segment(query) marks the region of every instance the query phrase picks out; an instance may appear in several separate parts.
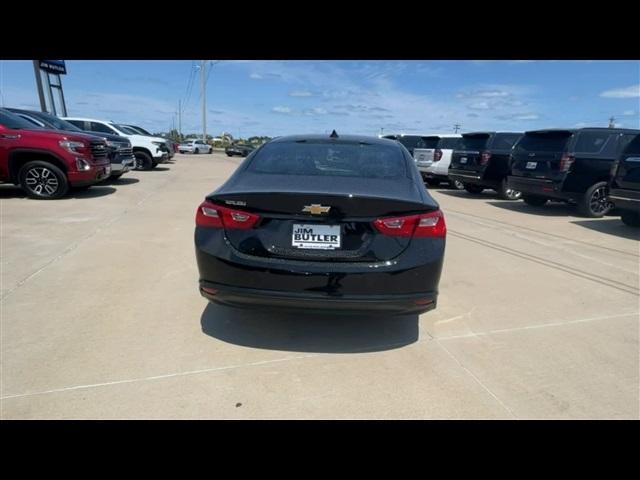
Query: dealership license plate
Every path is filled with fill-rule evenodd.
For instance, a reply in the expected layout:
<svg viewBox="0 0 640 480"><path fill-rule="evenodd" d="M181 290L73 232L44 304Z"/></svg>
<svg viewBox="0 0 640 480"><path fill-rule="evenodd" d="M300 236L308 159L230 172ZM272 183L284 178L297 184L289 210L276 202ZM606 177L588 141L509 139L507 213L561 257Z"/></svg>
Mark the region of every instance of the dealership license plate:
<svg viewBox="0 0 640 480"><path fill-rule="evenodd" d="M322 225L294 224L292 235L292 246L297 248L327 250L333 250L341 247L341 233L339 225Z"/></svg>
<svg viewBox="0 0 640 480"><path fill-rule="evenodd" d="M536 169L537 165L537 162L527 162L525 168L528 169Z"/></svg>
<svg viewBox="0 0 640 480"><path fill-rule="evenodd" d="M460 163L462 164L466 164L468 159L466 158L468 157L461 157L460 159Z"/></svg>

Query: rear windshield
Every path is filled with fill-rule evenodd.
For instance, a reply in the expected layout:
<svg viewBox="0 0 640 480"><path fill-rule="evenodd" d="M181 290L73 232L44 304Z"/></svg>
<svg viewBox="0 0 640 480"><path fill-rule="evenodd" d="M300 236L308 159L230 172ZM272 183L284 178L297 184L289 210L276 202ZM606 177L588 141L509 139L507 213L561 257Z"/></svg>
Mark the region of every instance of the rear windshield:
<svg viewBox="0 0 640 480"><path fill-rule="evenodd" d="M36 129L40 127L38 127L24 119L19 116L5 110L0 110L0 124L7 128L14 129Z"/></svg>
<svg viewBox="0 0 640 480"><path fill-rule="evenodd" d="M396 141L400 142L406 148L411 151L416 148L435 148L433 147L428 147L424 137L411 135L407 135L403 136L399 136Z"/></svg>
<svg viewBox="0 0 640 480"><path fill-rule="evenodd" d="M489 139L489 135L475 135L473 136L463 136L460 140L460 150L481 150L485 148L487 143Z"/></svg>
<svg viewBox="0 0 640 480"><path fill-rule="evenodd" d="M515 143L521 138L522 134L516 134L500 133L495 135L491 145L491 149L498 150L511 150Z"/></svg>
<svg viewBox="0 0 640 480"><path fill-rule="evenodd" d="M450 137L448 138L441 138L438 144L437 148L442 149L449 149L454 150L459 148L461 144L461 138L457 137Z"/></svg>
<svg viewBox="0 0 640 480"><path fill-rule="evenodd" d="M406 176L405 159L400 148L390 145L377 145L353 143L299 142L278 142L266 145L256 153L248 167L248 171L257 173L278 174L328 176L341 176L375 178L388 178Z"/></svg>
<svg viewBox="0 0 640 480"><path fill-rule="evenodd" d="M567 144L571 136L571 132L551 132L547 133L533 133L525 134L521 140L516 145L515 152L564 152Z"/></svg>
<svg viewBox="0 0 640 480"><path fill-rule="evenodd" d="M437 137L422 137L422 144L425 146L418 146L414 148L424 148L433 149L438 148L439 143L441 138Z"/></svg>

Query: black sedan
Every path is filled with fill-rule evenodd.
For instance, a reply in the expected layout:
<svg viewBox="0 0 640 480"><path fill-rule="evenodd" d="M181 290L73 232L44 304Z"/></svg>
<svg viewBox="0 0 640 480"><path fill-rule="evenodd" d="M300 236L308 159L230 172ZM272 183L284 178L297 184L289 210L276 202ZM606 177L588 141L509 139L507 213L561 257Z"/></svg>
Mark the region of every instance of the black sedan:
<svg viewBox="0 0 640 480"><path fill-rule="evenodd" d="M211 301L232 306L286 308L353 313L375 312L389 314L421 313L435 308L445 249L446 224L438 205L426 190L412 158L407 149L395 141L362 136L338 136L335 132L330 136L313 135L280 137L265 144L246 158L230 178L198 207L196 215L195 242L201 294Z"/></svg>
<svg viewBox="0 0 640 480"><path fill-rule="evenodd" d="M254 151L254 147L251 145L238 144L234 144L225 148L225 152L227 156L232 156L237 155L245 157Z"/></svg>

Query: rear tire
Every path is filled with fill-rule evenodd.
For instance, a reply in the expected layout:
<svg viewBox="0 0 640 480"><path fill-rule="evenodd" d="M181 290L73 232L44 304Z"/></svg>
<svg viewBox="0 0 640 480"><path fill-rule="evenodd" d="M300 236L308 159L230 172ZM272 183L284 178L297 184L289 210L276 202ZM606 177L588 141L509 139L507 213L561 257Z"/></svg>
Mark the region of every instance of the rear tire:
<svg viewBox="0 0 640 480"><path fill-rule="evenodd" d="M58 167L46 161L32 161L25 164L18 173L18 177L21 187L30 198L44 200L58 199L64 196L69 190L69 185L65 173Z"/></svg>
<svg viewBox="0 0 640 480"><path fill-rule="evenodd" d="M579 198L578 205L579 211L584 215L590 218L601 218L609 212L614 205L608 200L608 187L607 182L598 182L590 187L580 199Z"/></svg>
<svg viewBox="0 0 640 480"><path fill-rule="evenodd" d="M635 227L640 227L640 213L636 212L628 211L621 211L621 219L624 224L628 226Z"/></svg>
<svg viewBox="0 0 640 480"><path fill-rule="evenodd" d="M475 195L480 194L484 191L484 187L478 185L470 184L464 184L464 188L468 193L475 194Z"/></svg>
<svg viewBox="0 0 640 480"><path fill-rule="evenodd" d="M498 195L500 199L507 200L519 200L523 194L521 192L508 188L507 179L503 179L498 189Z"/></svg>
<svg viewBox="0 0 640 480"><path fill-rule="evenodd" d="M543 197L524 195L520 196L524 202L528 205L536 207L539 207L544 205L547 203L547 199Z"/></svg>
<svg viewBox="0 0 640 480"><path fill-rule="evenodd" d="M136 161L136 170L142 170L146 171L150 170L154 167L153 163L153 159L146 153L141 151L136 151L134 154Z"/></svg>

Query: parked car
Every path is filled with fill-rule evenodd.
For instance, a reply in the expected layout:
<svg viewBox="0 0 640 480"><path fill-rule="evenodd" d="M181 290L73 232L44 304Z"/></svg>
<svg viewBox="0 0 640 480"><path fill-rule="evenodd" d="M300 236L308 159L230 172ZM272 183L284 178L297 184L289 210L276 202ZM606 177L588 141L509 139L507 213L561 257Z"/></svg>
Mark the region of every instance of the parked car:
<svg viewBox="0 0 640 480"><path fill-rule="evenodd" d="M135 168L141 170L149 170L156 167L160 163L165 163L168 159L168 154L165 140L161 138L137 134L125 127L116 124L112 122L94 119L71 117L61 117L85 131L90 131L97 134L106 133L127 137L132 144L133 152L135 159Z"/></svg>
<svg viewBox="0 0 640 480"><path fill-rule="evenodd" d="M212 146L199 139L195 139L191 140L187 140L179 144L178 149L179 153L194 153L192 154L208 153L206 154L212 153Z"/></svg>
<svg viewBox="0 0 640 480"><path fill-rule="evenodd" d="M158 137L164 139L167 147L168 159L170 160L175 156L176 150L174 147L174 142L170 138L164 137ZM124 124L121 126L132 130L134 134L139 134L149 136L154 136L154 135L141 127L127 124Z"/></svg>
<svg viewBox="0 0 640 480"><path fill-rule="evenodd" d="M195 244L201 295L213 302L249 307L296 308L307 311L320 310L342 312L421 313L435 308L444 255L446 230L445 219L436 201L429 195L408 152L396 142L372 137L331 135L282 136L263 145L218 189L206 197L196 212Z"/></svg>
<svg viewBox="0 0 640 480"><path fill-rule="evenodd" d="M100 138L81 133L53 130L36 127L26 120L5 109L0 109L0 182L18 184L29 197L37 199L57 199L65 195L71 187L87 187L106 179L111 174L111 166L107 154L107 143Z"/></svg>
<svg viewBox="0 0 640 480"><path fill-rule="evenodd" d="M255 150L254 146L246 144L233 144L226 147L225 150L226 155L231 157L232 156L237 155L245 157Z"/></svg>
<svg viewBox="0 0 640 480"><path fill-rule="evenodd" d="M426 146L420 149L416 149L417 154L416 159L416 163L424 181L431 186L437 186L444 181L448 182L451 187L461 191L464 187L463 183L459 180L453 180L449 178L449 167L453 150L459 148L461 136L460 134L440 134L426 136L424 139Z"/></svg>
<svg viewBox="0 0 640 480"><path fill-rule="evenodd" d="M507 200L518 200L522 194L515 189L508 187L507 178L510 172L511 154L513 147L524 134L513 132L473 132L463 134L459 148L453 151L449 168L449 176L451 180L461 182L464 189L473 194L478 194L487 188L495 190L500 198Z"/></svg>
<svg viewBox="0 0 640 480"><path fill-rule="evenodd" d="M612 176L609 188L609 200L613 202L616 208L621 214L621 220L627 225L635 227L640 227L640 135L637 135L624 150L619 159L614 165L612 169Z"/></svg>
<svg viewBox="0 0 640 480"><path fill-rule="evenodd" d="M521 191L523 200L528 204L534 206L542 206L550 199L577 203L580 212L587 217L599 218L608 213L612 206L608 198L608 184L613 164L623 150L640 130L612 128L584 128L580 129L554 129L530 131L517 143L513 151L512 173L508 178L510 188Z"/></svg>
<svg viewBox="0 0 640 480"><path fill-rule="evenodd" d="M111 174L110 178L116 180L131 169L135 163L131 144L128 138L120 136L105 133L97 134L81 130L73 124L49 113L43 112L10 108L6 109L28 121L37 127L63 131L90 134L104 139L107 145L107 155L111 163Z"/></svg>
<svg viewBox="0 0 640 480"><path fill-rule="evenodd" d="M423 149L428 147L424 139L428 135L400 134L391 134L389 135L384 135L380 138L395 140L402 144L409 152L415 160L417 160L416 153L417 155L416 149ZM427 161L429 160L426 157L422 160Z"/></svg>

